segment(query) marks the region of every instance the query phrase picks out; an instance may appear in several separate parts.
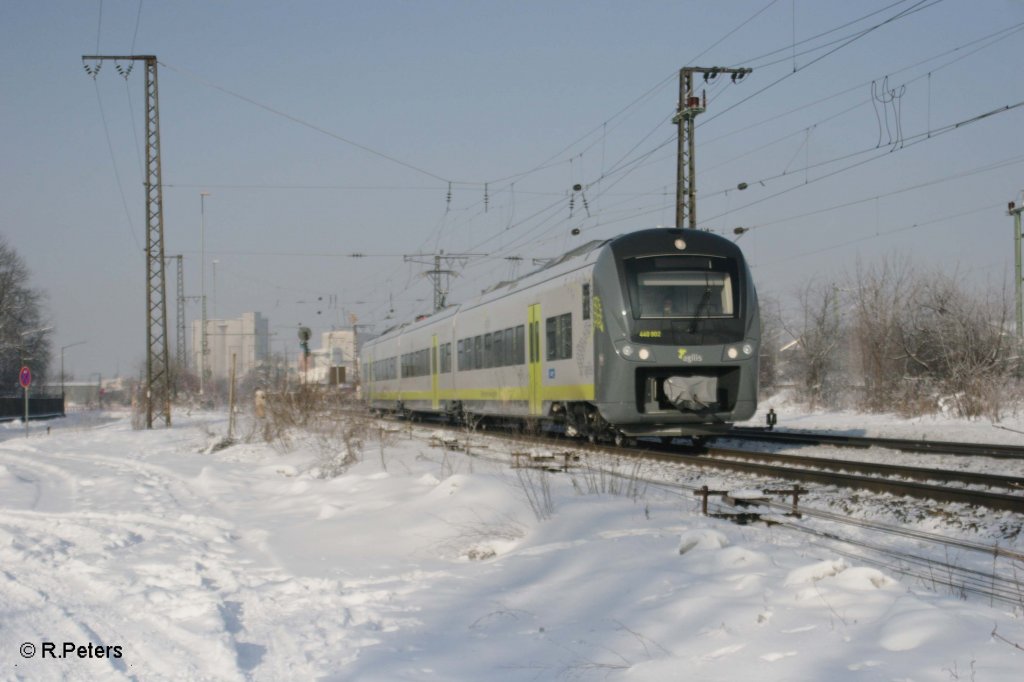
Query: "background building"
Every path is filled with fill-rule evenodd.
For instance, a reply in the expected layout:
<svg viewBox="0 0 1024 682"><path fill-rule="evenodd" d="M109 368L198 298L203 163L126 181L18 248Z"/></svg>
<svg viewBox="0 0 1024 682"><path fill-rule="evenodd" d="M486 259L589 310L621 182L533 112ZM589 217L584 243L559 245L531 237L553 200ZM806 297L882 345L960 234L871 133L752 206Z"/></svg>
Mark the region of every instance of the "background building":
<svg viewBox="0 0 1024 682"><path fill-rule="evenodd" d="M208 353L205 364L207 375L210 379L228 378L230 374L232 353L236 356L236 372L238 377L242 377L259 365L269 360L269 321L256 311L243 314L240 318L228 319L207 319L207 339ZM192 337L191 342L193 366L197 372L201 366L200 354L202 347L201 329L203 323L199 320L194 320L192 326Z"/></svg>
<svg viewBox="0 0 1024 682"><path fill-rule="evenodd" d="M341 384L355 384L357 377L357 341L355 329L340 329L321 333L321 347L311 350L308 364L304 374L301 353L297 360L297 366L304 382L332 385Z"/></svg>

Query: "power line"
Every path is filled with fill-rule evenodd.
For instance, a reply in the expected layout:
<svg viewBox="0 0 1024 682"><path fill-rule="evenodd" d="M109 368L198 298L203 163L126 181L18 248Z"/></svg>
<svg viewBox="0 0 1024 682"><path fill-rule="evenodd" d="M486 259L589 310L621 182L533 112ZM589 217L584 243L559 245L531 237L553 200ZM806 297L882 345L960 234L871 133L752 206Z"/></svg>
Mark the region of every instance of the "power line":
<svg viewBox="0 0 1024 682"><path fill-rule="evenodd" d="M223 93L322 134L419 173L443 182L457 182L433 172L399 159L391 155L350 139L300 118L214 83L187 69L160 62L162 66L192 78L205 85ZM457 184L473 184L460 182Z"/></svg>
<svg viewBox="0 0 1024 682"><path fill-rule="evenodd" d="M992 204L963 211L956 214L946 215L932 220L916 222L912 224L883 231L878 231L874 234L860 237L822 248L791 255L781 259L767 263L758 264L754 262L750 263L753 269L771 267L779 264L846 247L873 239L884 237L922 227L961 218L970 215L999 208L1002 204Z"/></svg>
<svg viewBox="0 0 1024 682"><path fill-rule="evenodd" d="M989 43L934 68L928 73L935 73L992 46L1018 32L1024 29L1024 21L973 40L914 63L889 72L885 76L892 76L914 68L982 42L992 39ZM871 81L865 81L856 85L769 117L765 117L747 126L730 131L707 141L708 144L761 126L792 114L841 96L870 85ZM839 113L844 113L869 102L869 99ZM926 74L905 82L909 84L928 76Z"/></svg>
<svg viewBox="0 0 1024 682"><path fill-rule="evenodd" d="M840 45L793 72L776 81L776 84L799 71L831 55L855 41L877 29L899 19L926 8L937 4L943 0L919 0L915 5L875 25L860 31L847 39ZM604 175L609 175L620 170L625 170L629 165L637 163L667 144L671 142L672 137L664 143L653 149L621 168L616 167ZM768 89L767 87L751 95L703 122L707 123L755 96ZM863 17L857 21L872 16L902 3L902 1L893 4ZM640 145L635 145L627 154L631 153ZM649 133L644 139L650 137Z"/></svg>
<svg viewBox="0 0 1024 682"><path fill-rule="evenodd" d="M870 197L855 200L775 220L747 226L749 230L758 229L781 223L788 222L832 211L850 207L879 199L884 198L975 175L1005 168L1022 163L1024 163L1024 156L1018 156L1013 158L994 163L986 166L920 183Z"/></svg>
<svg viewBox="0 0 1024 682"><path fill-rule="evenodd" d="M757 91L703 121L707 124L773 87L803 70L828 57L858 40L880 28L905 17L943 2L943 0L919 0L913 6L881 22L861 31L846 39L833 49L788 73Z"/></svg>
<svg viewBox="0 0 1024 682"><path fill-rule="evenodd" d="M808 180L801 184L790 187L770 195L714 216L708 220L712 220L723 217L734 211L742 210L769 200L827 178L866 164L920 143L933 139L966 126L986 119L999 114L1009 112L1024 106L1024 100L1016 103L1007 105L931 130L906 138L898 148L886 149L873 156ZM872 147L826 161L808 165L807 169L815 168L878 150L878 147ZM783 175L778 175L753 181L760 182L779 178Z"/></svg>
<svg viewBox="0 0 1024 682"><path fill-rule="evenodd" d="M142 8L143 4L143 0L139 0L138 4L138 8L134 30L129 54L134 54L135 50L136 41L138 33L141 20ZM98 53L98 47L97 50Z"/></svg>
<svg viewBox="0 0 1024 682"><path fill-rule="evenodd" d="M897 0L897 1L847 22L799 41L793 42L769 52L754 57L750 57L740 60L741 63L752 63L756 64L758 68L765 68L771 64L760 64L759 60L764 59L818 39L859 23L871 17L882 13L899 5L904 4L910 0ZM845 39L847 35L825 45L830 45Z"/></svg>
<svg viewBox="0 0 1024 682"><path fill-rule="evenodd" d="M127 200L123 185L117 165L116 158L110 136L109 129L98 85L94 79L94 85L96 93L98 106L112 165L113 172L118 189L127 222L127 227L137 251L141 251L142 247L137 237L128 206Z"/></svg>

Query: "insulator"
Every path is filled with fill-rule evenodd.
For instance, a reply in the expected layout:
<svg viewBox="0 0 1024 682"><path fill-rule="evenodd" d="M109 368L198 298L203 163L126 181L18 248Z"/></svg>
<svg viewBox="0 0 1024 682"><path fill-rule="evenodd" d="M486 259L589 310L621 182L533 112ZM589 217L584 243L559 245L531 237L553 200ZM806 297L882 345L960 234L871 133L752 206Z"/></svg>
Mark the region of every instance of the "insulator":
<svg viewBox="0 0 1024 682"><path fill-rule="evenodd" d="M584 207L588 217L590 217L590 214L588 202L584 193L581 193L581 195L583 202Z"/></svg>
<svg viewBox="0 0 1024 682"><path fill-rule="evenodd" d="M452 184L450 181L448 184L448 188L446 202L446 214L450 209L452 197Z"/></svg>
<svg viewBox="0 0 1024 682"><path fill-rule="evenodd" d="M574 199L575 195L571 195L570 198L570 202L569 206L570 210L570 219L573 215L574 207Z"/></svg>
<svg viewBox="0 0 1024 682"><path fill-rule="evenodd" d="M484 194L484 198L485 214L488 210L489 204L489 196L488 183L485 183Z"/></svg>

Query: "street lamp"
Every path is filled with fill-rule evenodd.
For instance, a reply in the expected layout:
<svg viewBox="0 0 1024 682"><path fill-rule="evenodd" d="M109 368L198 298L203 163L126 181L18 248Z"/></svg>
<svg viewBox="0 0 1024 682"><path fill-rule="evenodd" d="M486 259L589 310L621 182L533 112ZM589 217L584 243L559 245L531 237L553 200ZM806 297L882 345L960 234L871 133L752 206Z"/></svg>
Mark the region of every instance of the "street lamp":
<svg viewBox="0 0 1024 682"><path fill-rule="evenodd" d="M87 341L81 341L66 345L60 347L61 357L60 374L61 382L62 411L66 411L65 398L65 386L64 363L64 351L69 348L76 346L85 344Z"/></svg>
<svg viewBox="0 0 1024 682"><path fill-rule="evenodd" d="M219 319L217 309L217 266L219 263L219 259L213 259L212 264L213 290L212 288L212 308L215 319Z"/></svg>
<svg viewBox="0 0 1024 682"><path fill-rule="evenodd" d="M201 315L201 341L199 383L199 390L200 396L204 396L204 387L206 368L206 357L208 353L207 336L207 312L205 290L205 197L210 196L210 192L200 192L201 204Z"/></svg>

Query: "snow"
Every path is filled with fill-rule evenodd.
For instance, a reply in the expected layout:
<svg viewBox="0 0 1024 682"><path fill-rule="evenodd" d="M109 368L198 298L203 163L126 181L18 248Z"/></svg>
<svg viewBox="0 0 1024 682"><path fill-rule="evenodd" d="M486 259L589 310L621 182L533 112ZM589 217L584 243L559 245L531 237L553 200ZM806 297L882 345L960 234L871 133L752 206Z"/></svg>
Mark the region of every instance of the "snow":
<svg viewBox="0 0 1024 682"><path fill-rule="evenodd" d="M701 516L699 499L677 488L614 482L582 461L564 472L509 467L513 447L475 436L471 456L443 446L452 436L422 428L390 433L384 445L366 439L360 461L335 478L318 478L319 441L295 441L290 450L248 437L225 449L210 449L227 432L226 414L177 414L171 430L132 431L127 414L79 415L47 424L0 426L0 679L435 680L1020 680L1024 664L1024 585L1018 604L959 594L850 557L832 545L780 526L746 525ZM889 417L884 425L855 427L903 437L926 431L938 440L973 439L983 425L944 418L930 422ZM789 405L780 411L780 427L849 430L855 415L799 414ZM1023 538L998 536L999 528L1021 522L1000 513L999 524L973 524L973 540L1022 551ZM917 529L965 537L965 527L923 514ZM750 490L750 481L727 474L696 473L714 487ZM80 646L64 658L42 657L45 644ZM920 551L919 540L890 540L905 552ZM31 659L21 656L25 644L36 647ZM1024 564L1009 566L1024 581Z"/></svg>

